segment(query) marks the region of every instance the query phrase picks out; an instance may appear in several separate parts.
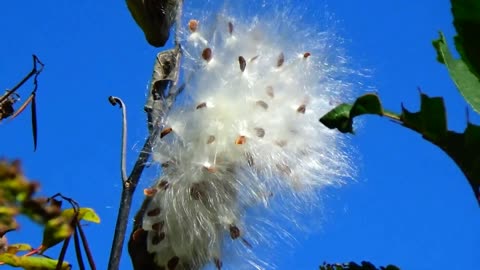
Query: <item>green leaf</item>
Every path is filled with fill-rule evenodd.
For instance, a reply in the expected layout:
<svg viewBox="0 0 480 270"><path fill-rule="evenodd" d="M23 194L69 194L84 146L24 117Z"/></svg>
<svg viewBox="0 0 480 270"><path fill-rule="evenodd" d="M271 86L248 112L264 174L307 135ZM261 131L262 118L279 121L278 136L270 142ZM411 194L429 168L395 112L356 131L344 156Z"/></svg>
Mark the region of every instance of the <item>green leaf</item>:
<svg viewBox="0 0 480 270"><path fill-rule="evenodd" d="M452 6L452 11L454 19L454 25L458 34L455 38L455 43L457 50L461 56L463 61L467 64L471 72L475 74L480 78L480 23L480 1L476 0L451 0Z"/></svg>
<svg viewBox="0 0 480 270"><path fill-rule="evenodd" d="M40 254L41 253L45 252L47 249L52 247L63 241L73 233L73 229L69 223L70 222L61 216L50 220L46 223L43 234L43 237Z"/></svg>
<svg viewBox="0 0 480 270"><path fill-rule="evenodd" d="M402 125L419 133L426 139L440 148L453 159L460 168L468 180L479 203L480 203L480 150L480 126L469 123L463 133L459 133L447 130L447 124L446 113L443 99L438 97L431 98L424 94L421 94L421 106L420 111L414 113L410 112L402 106L402 113L399 115L383 110L378 97L372 93L368 95L374 95L367 98L371 101L367 107L363 101L358 102L359 99L364 100L366 95L362 96L352 105L346 104L342 104L332 110L320 119L320 122L331 129L337 129L344 133L353 133L353 118L365 114L374 114L378 115L378 112L383 111L381 115L389 118ZM380 104L380 108L376 108L376 101Z"/></svg>
<svg viewBox="0 0 480 270"><path fill-rule="evenodd" d="M323 117L319 121L330 129L336 128L343 133L353 133L353 118L365 114L372 114L383 115L383 110L379 99L377 95L373 94L365 94L357 99L353 105L348 104L344 103L338 106L329 112Z"/></svg>
<svg viewBox="0 0 480 270"><path fill-rule="evenodd" d="M100 218L92 208L79 208L78 213L77 219L79 220L83 220L95 223L100 223ZM70 208L71 209L66 209L62 212L62 216L68 219L69 219L73 218L74 214L75 214L74 209Z"/></svg>
<svg viewBox="0 0 480 270"><path fill-rule="evenodd" d="M444 36L441 32L438 40L433 41L433 45L437 51L437 60L442 63L445 64L448 70L451 77L458 89L465 99L472 107L475 111L480 112L480 81L470 70L463 60L459 59L454 59L449 50ZM476 48L479 50L480 46ZM477 37L480 39L480 36Z"/></svg>
<svg viewBox="0 0 480 270"><path fill-rule="evenodd" d="M55 260L43 257L21 256L17 256L12 254L6 253L2 253L4 254L0 254L0 261L8 265L16 267L20 267L25 269L34 270L45 270L56 269L57 261ZM71 266L67 262L63 262L61 269L66 270L71 269Z"/></svg>

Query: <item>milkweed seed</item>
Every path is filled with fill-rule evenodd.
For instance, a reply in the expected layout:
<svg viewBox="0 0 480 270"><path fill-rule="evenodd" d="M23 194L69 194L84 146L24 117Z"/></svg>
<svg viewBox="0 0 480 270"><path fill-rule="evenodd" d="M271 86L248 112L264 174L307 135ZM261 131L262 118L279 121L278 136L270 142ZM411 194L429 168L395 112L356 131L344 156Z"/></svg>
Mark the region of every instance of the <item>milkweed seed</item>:
<svg viewBox="0 0 480 270"><path fill-rule="evenodd" d="M205 102L203 102L199 104L196 106L197 111L199 109L206 108L207 107L207 103Z"/></svg>
<svg viewBox="0 0 480 270"><path fill-rule="evenodd" d="M303 104L301 105L297 108L297 112L303 114L305 114L306 110L306 106L307 105Z"/></svg>
<svg viewBox="0 0 480 270"><path fill-rule="evenodd" d="M311 56L311 53L310 52L306 52L306 54L305 52L303 56L304 58L305 59L306 59Z"/></svg>
<svg viewBox="0 0 480 270"><path fill-rule="evenodd" d="M192 32L196 32L198 28L199 22L198 20L191 19L188 24L189 30Z"/></svg>
<svg viewBox="0 0 480 270"><path fill-rule="evenodd" d="M147 188L145 189L144 190L144 195L148 197L152 197L153 196L157 193L157 189L153 188Z"/></svg>
<svg viewBox="0 0 480 270"><path fill-rule="evenodd" d="M152 244L155 245L159 244L165 237L165 233L161 232L162 233L156 234L152 237Z"/></svg>
<svg viewBox="0 0 480 270"><path fill-rule="evenodd" d="M165 190L168 190L166 189L170 186L169 185L168 181L164 180L163 180L158 184L158 188Z"/></svg>
<svg viewBox="0 0 480 270"><path fill-rule="evenodd" d="M232 22L228 22L228 32L231 34L233 34L234 28L234 26Z"/></svg>
<svg viewBox="0 0 480 270"><path fill-rule="evenodd" d="M173 131L174 130L170 127L168 127L161 131L160 136L160 138L163 138L164 137Z"/></svg>
<svg viewBox="0 0 480 270"><path fill-rule="evenodd" d="M179 262L179 257L175 256L173 257L169 260L167 264L168 270L174 270L178 264Z"/></svg>
<svg viewBox="0 0 480 270"><path fill-rule="evenodd" d="M205 168L207 172L212 173L218 172L217 171L217 169L213 166L204 166L204 168Z"/></svg>
<svg viewBox="0 0 480 270"><path fill-rule="evenodd" d="M272 86L267 86L266 91L267 95L272 98L274 98L274 90Z"/></svg>
<svg viewBox="0 0 480 270"><path fill-rule="evenodd" d="M253 157L250 153L246 153L247 163L250 167L253 167L254 165L254 161Z"/></svg>
<svg viewBox="0 0 480 270"><path fill-rule="evenodd" d="M281 53L280 54L277 59L277 67L281 67L284 63L285 59L283 52Z"/></svg>
<svg viewBox="0 0 480 270"><path fill-rule="evenodd" d="M212 52L211 48L207 48L205 49L204 49L202 53L202 57L205 61L209 62L212 58Z"/></svg>
<svg viewBox="0 0 480 270"><path fill-rule="evenodd" d="M212 144L215 140L215 136L211 135L210 135L207 140L207 144Z"/></svg>
<svg viewBox="0 0 480 270"><path fill-rule="evenodd" d="M256 105L261 107L265 110L267 110L269 106L268 105L265 101L260 100L256 102Z"/></svg>
<svg viewBox="0 0 480 270"><path fill-rule="evenodd" d="M240 136L235 140L235 144L240 145L242 145L246 143L246 136Z"/></svg>
<svg viewBox="0 0 480 270"><path fill-rule="evenodd" d="M244 72L246 67L246 61L244 57L243 56L239 56L239 58L238 59L241 72Z"/></svg>
<svg viewBox="0 0 480 270"><path fill-rule="evenodd" d="M160 214L161 210L160 208L155 208L147 212L147 216L151 217L156 216Z"/></svg>
<svg viewBox="0 0 480 270"><path fill-rule="evenodd" d="M282 164L278 164L276 165L277 169L278 169L283 173L287 175L291 175L292 171L290 167L288 165Z"/></svg>
<svg viewBox="0 0 480 270"><path fill-rule="evenodd" d="M222 261L220 259L216 258L214 258L214 263L217 269L217 270L221 270L221 269L223 265Z"/></svg>
<svg viewBox="0 0 480 270"><path fill-rule="evenodd" d="M155 223L152 225L152 229L157 232L163 231L162 230L164 225L164 221L160 221L160 222Z"/></svg>
<svg viewBox="0 0 480 270"><path fill-rule="evenodd" d="M203 194L201 190L201 187L199 183L195 183L191 185L190 189L190 193L191 197L195 200L200 200Z"/></svg>
<svg viewBox="0 0 480 270"><path fill-rule="evenodd" d="M141 235L146 232L145 231L145 230L142 229L142 228L138 228L140 229L135 230L133 234L132 235L132 239L135 241L139 239L140 239Z"/></svg>
<svg viewBox="0 0 480 270"><path fill-rule="evenodd" d="M258 137L263 138L265 135L265 130L263 128L257 127L253 129L255 130L255 132Z"/></svg>
<svg viewBox="0 0 480 270"><path fill-rule="evenodd" d="M229 229L231 238L234 239L238 239L236 238L240 237L240 230L237 226L233 225L230 225Z"/></svg>
<svg viewBox="0 0 480 270"><path fill-rule="evenodd" d="M276 144L281 147L282 147L286 146L288 142L286 141L288 140L278 140L274 143Z"/></svg>

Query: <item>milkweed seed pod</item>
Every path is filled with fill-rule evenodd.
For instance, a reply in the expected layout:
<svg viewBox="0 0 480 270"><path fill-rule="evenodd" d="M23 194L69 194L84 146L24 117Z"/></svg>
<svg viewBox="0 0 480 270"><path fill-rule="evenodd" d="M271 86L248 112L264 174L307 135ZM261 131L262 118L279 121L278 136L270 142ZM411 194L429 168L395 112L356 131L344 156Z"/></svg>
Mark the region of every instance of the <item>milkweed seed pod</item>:
<svg viewBox="0 0 480 270"><path fill-rule="evenodd" d="M314 200L319 189L329 185L338 184L352 173L349 159L342 149L342 143L336 135L318 123L318 118L330 109L329 101L349 92L349 84L336 78L342 69L327 60L329 51L327 34L305 29L299 32L290 27L291 18L283 18L286 22L258 19L250 20L232 16L227 11L204 18L186 18L182 39L185 58L182 71L188 79L184 97L167 116L153 151L154 160L162 165L162 177L144 193L150 198L143 215L142 231L146 233L147 250L154 256L155 263L162 269L199 269L208 263L219 269L226 266L224 260L229 243L238 242L245 249L254 249L266 237L256 223L251 209L271 210L289 218L291 209L301 209L302 205L319 203ZM254 263L257 270L262 268Z"/></svg>
<svg viewBox="0 0 480 270"><path fill-rule="evenodd" d="M177 12L178 4L178 0L127 0L127 5L133 17L144 33L148 43L155 47L160 47L164 46L169 37L169 33L170 29L174 23Z"/></svg>

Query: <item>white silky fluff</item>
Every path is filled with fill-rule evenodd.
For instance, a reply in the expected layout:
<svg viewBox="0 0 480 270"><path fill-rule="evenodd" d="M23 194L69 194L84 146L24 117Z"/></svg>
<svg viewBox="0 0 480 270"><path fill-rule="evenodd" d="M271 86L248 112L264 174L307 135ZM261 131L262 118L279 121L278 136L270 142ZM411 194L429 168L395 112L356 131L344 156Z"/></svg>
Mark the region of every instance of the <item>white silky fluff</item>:
<svg viewBox="0 0 480 270"><path fill-rule="evenodd" d="M155 254L156 263L165 269L198 269L210 262L220 269L228 241L242 241L247 249L255 249L263 237L254 224L248 224L248 212L254 208L272 209L271 200L283 205L273 207L278 211L283 207L285 211L277 214L288 216L289 208L318 203L313 195L321 188L339 183L352 172L347 156L342 150L338 135L321 125L318 119L334 106L330 104L341 95L349 95L350 85L337 78L346 71L335 55L338 51L331 47L332 34L305 27L295 27L295 18L279 12L268 13L261 17L237 17L223 9L218 13L203 12L204 16L187 14L186 22L191 19L198 19L198 29L188 30L188 22L183 32L184 62L182 66L183 77L188 82L184 95L165 120L166 129L154 149L154 160L164 165L163 175L153 187L155 193L143 219L143 229L148 231L148 251ZM245 59L246 67L242 73L240 56ZM207 48L211 49L211 60L205 53Z"/></svg>

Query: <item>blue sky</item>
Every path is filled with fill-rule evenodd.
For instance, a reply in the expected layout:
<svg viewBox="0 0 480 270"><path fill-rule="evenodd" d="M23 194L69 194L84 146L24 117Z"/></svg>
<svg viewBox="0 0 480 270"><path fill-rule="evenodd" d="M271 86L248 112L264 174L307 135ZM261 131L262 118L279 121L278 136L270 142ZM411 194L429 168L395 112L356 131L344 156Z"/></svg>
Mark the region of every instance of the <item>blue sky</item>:
<svg viewBox="0 0 480 270"><path fill-rule="evenodd" d="M119 168L120 111L109 104L106 98L111 95L121 96L129 108L128 166L132 166L146 136L145 116L143 106L154 57L158 50L149 46L128 12L124 1L3 1L0 6L0 88L10 88L31 69L31 53L36 53L46 65L37 94L39 131L38 151L33 153L29 112L0 124L0 156L21 159L27 176L42 182L42 194L49 195L59 192L76 199L82 206L95 208L102 219L102 224L85 227L99 269L106 269L121 188ZM475 269L478 264L478 251L480 247L480 218L478 206L464 176L449 158L434 146L423 141L420 136L378 117L363 118L356 136L351 138L352 147L358 155L358 177L341 188L331 189L325 194L319 215L307 217L321 220L311 233L293 232L298 242L291 246L279 244L272 250L260 248L260 253L273 253L271 260L281 269L316 269L323 261L336 262L369 260L378 265L392 263L406 269ZM450 42L454 34L449 0L428 0L407 2L371 0L365 1L325 0L308 4L310 9L326 9L335 17L335 30L345 39L344 46L354 65L372 70L369 83L377 89L386 107L398 111L402 102L411 110L417 109L419 104L418 86L429 95L446 97L450 128L459 132L465 128L465 103L448 77L446 69L435 61L435 52L430 43L442 29ZM9 234L10 242L41 243L41 232L38 226L25 223L19 231ZM140 207L141 190L150 183L156 172L152 170L145 173L134 208ZM121 269L130 269L130 262L125 249ZM318 19L307 14L304 19L309 23L319 23ZM19 92L25 98L28 94L28 87ZM56 257L57 249L47 254ZM186 2L195 6L195 0Z"/></svg>

